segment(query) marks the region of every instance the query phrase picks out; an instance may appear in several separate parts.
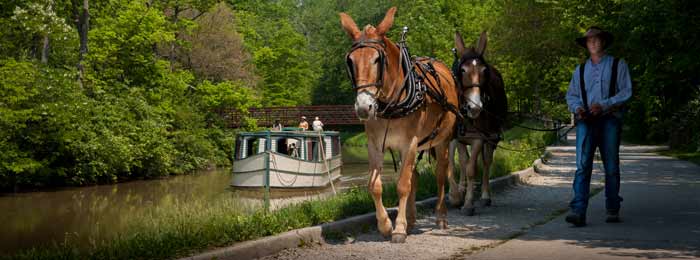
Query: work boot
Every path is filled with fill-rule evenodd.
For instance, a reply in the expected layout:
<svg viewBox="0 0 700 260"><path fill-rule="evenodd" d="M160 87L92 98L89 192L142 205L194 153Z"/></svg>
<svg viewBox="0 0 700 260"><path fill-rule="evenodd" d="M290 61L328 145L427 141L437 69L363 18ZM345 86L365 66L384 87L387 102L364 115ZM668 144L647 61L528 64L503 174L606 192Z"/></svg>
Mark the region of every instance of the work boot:
<svg viewBox="0 0 700 260"><path fill-rule="evenodd" d="M607 213L606 222L609 223L617 223L621 222L619 215L619 210L608 210Z"/></svg>
<svg viewBox="0 0 700 260"><path fill-rule="evenodd" d="M567 216L565 220L565 221L572 224L576 227L582 227L586 225L586 223L585 216L580 214L572 213L568 215Z"/></svg>

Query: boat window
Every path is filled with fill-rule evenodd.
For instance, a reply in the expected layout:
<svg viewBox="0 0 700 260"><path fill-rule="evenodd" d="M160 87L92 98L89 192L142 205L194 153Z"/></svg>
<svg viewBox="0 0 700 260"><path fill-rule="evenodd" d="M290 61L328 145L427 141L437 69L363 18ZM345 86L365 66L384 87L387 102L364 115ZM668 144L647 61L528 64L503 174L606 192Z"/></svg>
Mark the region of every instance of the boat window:
<svg viewBox="0 0 700 260"><path fill-rule="evenodd" d="M339 136L333 136L332 139L332 156L334 156L339 155L341 150L340 147L340 140Z"/></svg>
<svg viewBox="0 0 700 260"><path fill-rule="evenodd" d="M307 160L312 161L321 161L323 157L322 156L321 152L323 151L325 153L326 146L325 145L326 142L325 139L320 139L323 140L323 146L319 147L319 140L318 138L314 138L312 139L307 139L307 148L306 152L307 156Z"/></svg>
<svg viewBox="0 0 700 260"><path fill-rule="evenodd" d="M299 157L301 148L300 146L301 142L299 139L291 138L280 138L276 140L276 146L274 149L276 152L284 154L293 157Z"/></svg>
<svg viewBox="0 0 700 260"><path fill-rule="evenodd" d="M318 141L313 139L309 139L308 141L307 139L307 160L312 161L318 161L320 160L319 155L319 150Z"/></svg>
<svg viewBox="0 0 700 260"><path fill-rule="evenodd" d="M260 139L256 138L252 137L254 138L246 138L245 141L246 142L244 155L243 158L246 158L253 155L264 152L264 149L260 151L259 147L262 140L263 146L265 142L265 139Z"/></svg>

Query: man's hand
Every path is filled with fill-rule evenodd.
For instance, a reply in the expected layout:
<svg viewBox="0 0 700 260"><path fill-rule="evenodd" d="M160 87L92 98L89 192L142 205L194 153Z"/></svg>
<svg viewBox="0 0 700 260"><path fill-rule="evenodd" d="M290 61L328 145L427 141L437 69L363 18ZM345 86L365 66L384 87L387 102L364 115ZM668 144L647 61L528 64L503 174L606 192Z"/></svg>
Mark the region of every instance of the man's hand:
<svg viewBox="0 0 700 260"><path fill-rule="evenodd" d="M601 105L597 103L593 103L595 104L592 104L590 110L592 115L596 116L600 115L603 111L603 109Z"/></svg>
<svg viewBox="0 0 700 260"><path fill-rule="evenodd" d="M586 115L585 116L585 111L582 107L578 107L576 110L576 114L579 119L584 119Z"/></svg>

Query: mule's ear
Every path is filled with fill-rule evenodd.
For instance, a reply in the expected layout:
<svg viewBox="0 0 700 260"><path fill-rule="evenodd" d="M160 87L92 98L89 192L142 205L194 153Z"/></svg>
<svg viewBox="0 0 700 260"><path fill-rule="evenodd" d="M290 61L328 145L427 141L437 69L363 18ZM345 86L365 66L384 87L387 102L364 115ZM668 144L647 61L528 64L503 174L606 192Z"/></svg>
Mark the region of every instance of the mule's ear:
<svg viewBox="0 0 700 260"><path fill-rule="evenodd" d="M391 7L387 12L384 18L381 23L377 26L377 34L382 36L385 35L392 26L393 25L394 17L396 11L396 7Z"/></svg>
<svg viewBox="0 0 700 260"><path fill-rule="evenodd" d="M351 39L354 41L358 39L360 37L361 33L359 29L353 19L347 14L343 12L339 13L340 17L341 24L343 28Z"/></svg>
<svg viewBox="0 0 700 260"><path fill-rule="evenodd" d="M456 32L455 35L455 45L458 57L462 57L465 51L465 48L463 40L459 32Z"/></svg>
<svg viewBox="0 0 700 260"><path fill-rule="evenodd" d="M483 55L486 49L487 45L487 35L486 31L483 31L480 36L476 52L481 56Z"/></svg>

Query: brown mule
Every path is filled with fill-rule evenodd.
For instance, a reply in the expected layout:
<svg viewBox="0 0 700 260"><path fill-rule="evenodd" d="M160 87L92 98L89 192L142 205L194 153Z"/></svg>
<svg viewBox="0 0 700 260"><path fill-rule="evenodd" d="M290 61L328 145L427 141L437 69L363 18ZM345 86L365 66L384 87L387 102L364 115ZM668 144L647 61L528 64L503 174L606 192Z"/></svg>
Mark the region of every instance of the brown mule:
<svg viewBox="0 0 700 260"><path fill-rule="evenodd" d="M356 114L364 123L368 140L369 170L370 177L368 187L375 204L378 229L385 238L392 234L392 242L404 243L408 232L415 223L416 215L415 200L417 176L415 172L416 156L418 151L435 148L437 163L438 202L436 207L437 217L437 225L441 228L446 228L447 209L444 201L446 176L451 170L447 159L449 142L452 138L453 131L457 116L458 95L455 83L448 67L442 63L431 59L412 60L408 70L422 71L423 82L427 90L426 95L415 95L423 98L415 109L409 109L402 113L395 113L390 116L385 108L398 101L413 98L410 91L403 91L406 76L411 72L406 73L402 68L401 49L385 36L393 23L396 8L392 7L386 14L383 20L376 28L368 24L361 32L350 16L340 12L340 19L343 28L354 42L353 47L347 55L347 60L350 78L357 93L355 106ZM398 212L393 231L391 221L382 203L382 187L381 174L385 149L399 150L402 162L397 187L399 199ZM439 92L443 95L430 95Z"/></svg>
<svg viewBox="0 0 700 260"><path fill-rule="evenodd" d="M466 116L454 140L450 145L450 151L449 155L451 168L454 164L454 149L458 148L460 155L460 179L458 185L451 174L449 177L450 191L449 196L451 206L460 206L463 201L462 213L470 216L475 214L474 198L475 180L477 160L481 154L483 165L480 206L491 206L491 200L489 182L490 169L507 114L507 99L501 74L492 66L486 62L483 55L486 49L487 39L486 32L482 32L477 46L466 48L459 32L455 36L455 42L457 54L460 59L455 75L461 88L460 104L462 113ZM471 157L467 152L466 144L471 145Z"/></svg>

